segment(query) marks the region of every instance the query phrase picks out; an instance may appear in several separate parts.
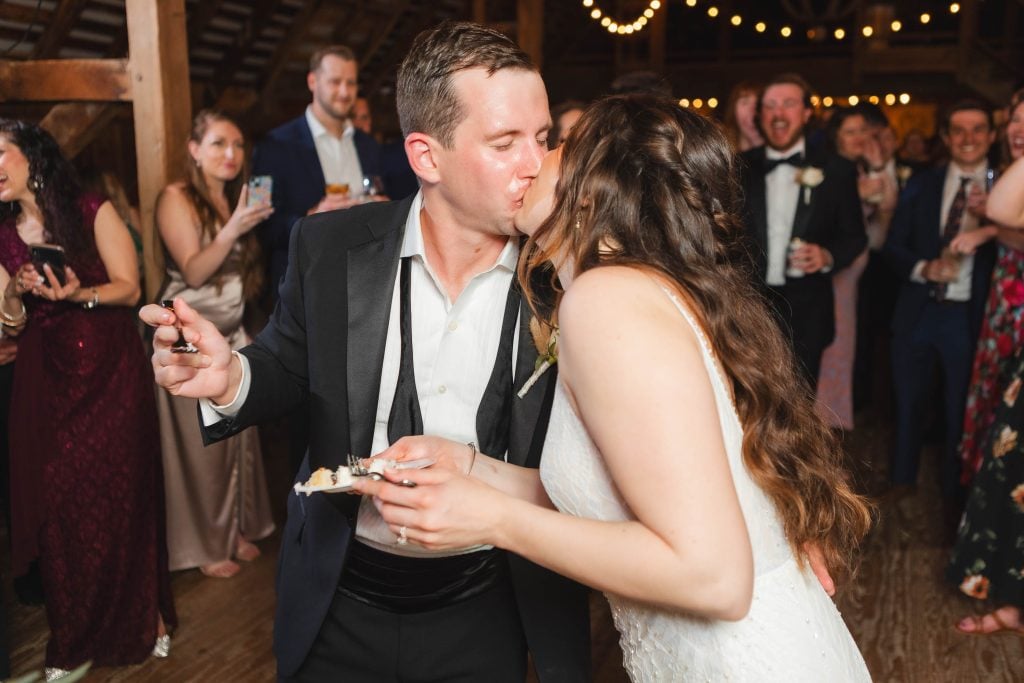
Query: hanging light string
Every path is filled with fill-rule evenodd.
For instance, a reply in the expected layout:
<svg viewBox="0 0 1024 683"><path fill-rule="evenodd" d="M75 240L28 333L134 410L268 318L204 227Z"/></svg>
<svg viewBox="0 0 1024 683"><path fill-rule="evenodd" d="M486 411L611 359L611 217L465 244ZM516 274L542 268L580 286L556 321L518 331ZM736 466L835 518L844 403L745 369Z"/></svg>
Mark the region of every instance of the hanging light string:
<svg viewBox="0 0 1024 683"><path fill-rule="evenodd" d="M648 22L662 6L661 0L650 0L648 7L631 22L617 20L606 14L601 8L597 6L595 0L582 0L583 7L589 10L589 14L592 19L598 22L611 33L621 35L633 34L642 31L646 26Z"/></svg>

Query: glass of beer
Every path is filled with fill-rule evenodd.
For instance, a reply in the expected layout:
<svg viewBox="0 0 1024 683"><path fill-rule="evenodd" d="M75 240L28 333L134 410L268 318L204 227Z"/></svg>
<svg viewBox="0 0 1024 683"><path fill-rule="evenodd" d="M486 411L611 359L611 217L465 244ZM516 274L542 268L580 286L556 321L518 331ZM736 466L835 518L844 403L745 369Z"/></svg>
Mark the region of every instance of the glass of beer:
<svg viewBox="0 0 1024 683"><path fill-rule="evenodd" d="M349 195L350 188L348 183L327 183L325 187L325 191L327 195L338 194L345 196Z"/></svg>

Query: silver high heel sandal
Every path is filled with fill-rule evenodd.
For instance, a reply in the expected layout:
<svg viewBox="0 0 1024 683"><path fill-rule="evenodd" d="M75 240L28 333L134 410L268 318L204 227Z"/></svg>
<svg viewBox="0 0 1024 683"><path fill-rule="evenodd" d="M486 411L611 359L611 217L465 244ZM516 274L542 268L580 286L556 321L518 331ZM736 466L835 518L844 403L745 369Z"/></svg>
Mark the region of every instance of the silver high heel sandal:
<svg viewBox="0 0 1024 683"><path fill-rule="evenodd" d="M67 670L54 667L45 667L44 671L45 679L47 682L60 680L67 677L71 672Z"/></svg>
<svg viewBox="0 0 1024 683"><path fill-rule="evenodd" d="M152 656L159 658L165 658L169 656L171 641L169 633L157 637L154 647L152 651Z"/></svg>

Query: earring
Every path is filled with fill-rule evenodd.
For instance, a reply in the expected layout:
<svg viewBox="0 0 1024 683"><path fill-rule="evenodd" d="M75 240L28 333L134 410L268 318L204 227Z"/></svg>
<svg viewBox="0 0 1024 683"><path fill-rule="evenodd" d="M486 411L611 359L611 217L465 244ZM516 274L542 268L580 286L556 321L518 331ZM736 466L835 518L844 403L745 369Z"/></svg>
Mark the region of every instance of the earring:
<svg viewBox="0 0 1024 683"><path fill-rule="evenodd" d="M574 230L578 232L581 228L581 223L582 223L580 215L577 215L574 225Z"/></svg>
<svg viewBox="0 0 1024 683"><path fill-rule="evenodd" d="M44 187L44 183L43 178L39 175L35 175L30 177L27 183L28 187L33 193L37 193Z"/></svg>

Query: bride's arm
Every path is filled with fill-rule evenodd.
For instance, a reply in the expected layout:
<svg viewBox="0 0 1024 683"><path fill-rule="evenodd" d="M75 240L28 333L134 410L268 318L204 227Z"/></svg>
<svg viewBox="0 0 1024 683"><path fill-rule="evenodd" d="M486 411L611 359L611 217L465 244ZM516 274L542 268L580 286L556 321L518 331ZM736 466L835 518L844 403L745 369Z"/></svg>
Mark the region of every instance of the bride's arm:
<svg viewBox="0 0 1024 683"><path fill-rule="evenodd" d="M564 515L508 495L449 470L425 470L409 474L419 487L380 486L378 506L393 528L405 525L410 539L428 546L451 547L491 542L588 585L630 598L716 618L739 619L749 610L753 580L753 563L749 540L730 473L710 380L704 367L698 340L665 296L648 277L626 269L603 268L583 275L567 292L560 309L561 377L572 393L586 427L601 452L616 486L637 521L603 522Z"/></svg>

